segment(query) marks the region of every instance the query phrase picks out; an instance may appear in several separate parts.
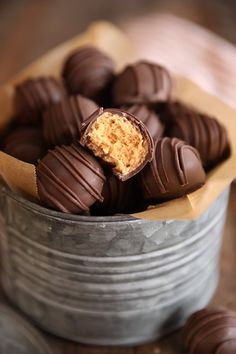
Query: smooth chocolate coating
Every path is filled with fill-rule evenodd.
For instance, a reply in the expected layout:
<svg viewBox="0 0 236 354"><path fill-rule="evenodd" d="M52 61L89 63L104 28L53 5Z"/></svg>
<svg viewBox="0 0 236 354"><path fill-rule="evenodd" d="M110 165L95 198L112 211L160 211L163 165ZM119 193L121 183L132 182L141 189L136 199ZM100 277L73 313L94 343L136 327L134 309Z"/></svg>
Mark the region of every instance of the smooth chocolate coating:
<svg viewBox="0 0 236 354"><path fill-rule="evenodd" d="M170 127L167 131L167 135L171 137L176 137L185 141L194 147L199 151L203 164L206 169L209 169L228 157L230 153L229 141L225 127L218 122L215 118L212 118L204 114L201 114L192 109L187 108L185 112L180 110L175 117L172 117L172 123Z"/></svg>
<svg viewBox="0 0 236 354"><path fill-rule="evenodd" d="M185 325L183 334L186 351L187 354L236 354L236 314L235 312L220 308L207 308L197 312L190 317Z"/></svg>
<svg viewBox="0 0 236 354"><path fill-rule="evenodd" d="M142 135L147 143L148 147L148 151L144 161L135 169L129 173L124 175L116 171L115 167L112 168L112 172L122 181L125 181L136 175L137 173L141 171L146 164L151 161L153 157L154 143L152 138L148 130L141 120L140 120L131 114L127 112L120 109L110 108L106 109L100 108L90 117L91 121L90 122L84 131L82 136L80 142L82 146L87 146L88 140L89 142L88 135L93 125L96 121L103 113L108 112L124 117L132 123ZM106 164L106 160L102 161ZM96 155L94 151L92 152Z"/></svg>
<svg viewBox="0 0 236 354"><path fill-rule="evenodd" d="M131 212L132 208L134 208L136 199L134 187L134 178L124 182L120 181L116 176L108 172L106 174L106 181L104 184L102 195L104 199L102 203L96 203L92 208L92 212L97 215L110 215L120 213L126 213Z"/></svg>
<svg viewBox="0 0 236 354"><path fill-rule="evenodd" d="M62 100L58 103L52 106L47 110L43 113L44 135L45 139L51 147L52 146L65 144L69 144L76 140L80 138L82 129L88 122L88 118L99 108L95 102L91 100L80 95L67 97Z"/></svg>
<svg viewBox="0 0 236 354"><path fill-rule="evenodd" d="M163 136L164 128L164 127L159 118L157 114L150 108L149 108L145 105L135 105L128 107L124 107L124 110L132 114L143 122L147 128L154 141Z"/></svg>
<svg viewBox="0 0 236 354"><path fill-rule="evenodd" d="M41 201L47 206L66 213L72 213L76 214L84 211L88 211L90 206L97 201L102 201L102 191L105 180L105 176L100 165L93 156L77 144L72 144L69 146L56 147L54 150L50 150L44 158L39 163L36 169L38 192Z"/></svg>
<svg viewBox="0 0 236 354"><path fill-rule="evenodd" d="M170 75L168 71L163 67L157 64L152 63L144 61L140 61L128 66L115 78L113 86L113 100L115 105L137 104L141 104L154 103L168 100L170 97L172 87L172 83Z"/></svg>
<svg viewBox="0 0 236 354"><path fill-rule="evenodd" d="M114 65L113 60L104 53L98 49L94 47L82 47L75 52L71 54L65 62L62 74L69 92L72 94L81 94L87 97L94 98L100 95L102 91L106 89L113 77Z"/></svg>
<svg viewBox="0 0 236 354"><path fill-rule="evenodd" d="M46 153L46 144L43 138L41 128L37 127L31 127L25 126L16 128L8 134L4 140L3 147L4 152L16 158L21 160L32 164L36 164L39 159Z"/></svg>
<svg viewBox="0 0 236 354"><path fill-rule="evenodd" d="M51 77L40 77L33 79L29 79L15 86L15 92L14 99L15 111L17 116L19 120L22 124L27 124L34 123L40 120L42 115L42 112L51 105L61 100L65 95L65 91L63 87L55 78Z"/></svg>
<svg viewBox="0 0 236 354"><path fill-rule="evenodd" d="M140 183L143 193L144 198L150 201L167 200L183 196L201 187L205 181L205 173L202 166L199 154L195 148L176 138L166 138L161 139L156 142L153 160L140 172L139 176Z"/></svg>

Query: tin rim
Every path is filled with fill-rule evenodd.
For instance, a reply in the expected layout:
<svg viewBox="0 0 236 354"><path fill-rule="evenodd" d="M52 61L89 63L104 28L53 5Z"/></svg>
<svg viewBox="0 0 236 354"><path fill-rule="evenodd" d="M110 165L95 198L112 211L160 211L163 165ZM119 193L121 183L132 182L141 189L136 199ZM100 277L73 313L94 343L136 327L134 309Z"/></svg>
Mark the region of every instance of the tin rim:
<svg viewBox="0 0 236 354"><path fill-rule="evenodd" d="M25 198L10 190L9 188L0 183L1 191L7 195L11 198L15 200L25 208L31 210L36 213L52 218L56 219L76 222L101 223L109 223L113 222L128 223L133 223L148 222L148 220L144 220L134 217L130 215L123 214L119 214L112 216L95 216L81 215L69 214L47 208Z"/></svg>

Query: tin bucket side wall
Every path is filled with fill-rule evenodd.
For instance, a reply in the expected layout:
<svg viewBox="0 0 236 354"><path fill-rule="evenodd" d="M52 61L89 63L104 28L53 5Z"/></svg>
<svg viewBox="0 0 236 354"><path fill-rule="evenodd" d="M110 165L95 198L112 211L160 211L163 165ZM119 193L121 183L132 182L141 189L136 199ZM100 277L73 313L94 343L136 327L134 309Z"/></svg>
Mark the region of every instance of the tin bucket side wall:
<svg viewBox="0 0 236 354"><path fill-rule="evenodd" d="M4 212L5 228L2 238L4 267L3 281L5 289L12 300L39 325L51 332L66 338L87 343L96 344L118 345L140 343L155 339L180 326L189 314L207 304L214 293L218 279L218 260L229 191L225 191L203 216L196 221L154 223L141 221L113 223L106 223L102 230L113 230L116 234L115 241L102 234L96 239L96 225L87 223L86 228L91 237L88 241L91 247L91 239L95 247L99 242L98 250L88 250L79 243L71 243L71 238L81 238L81 222L77 226L74 222L66 221L64 227L57 228L56 242L50 232L42 239L36 234L32 233L34 222L38 223L37 217L41 218L40 213L33 213L25 220L25 209L6 194L7 204ZM73 229L73 233L67 240L64 232ZM131 255L121 255L125 245ZM55 220L48 219L45 224L52 226ZM19 221L27 220L22 227ZM137 243L133 242L139 234Z"/></svg>

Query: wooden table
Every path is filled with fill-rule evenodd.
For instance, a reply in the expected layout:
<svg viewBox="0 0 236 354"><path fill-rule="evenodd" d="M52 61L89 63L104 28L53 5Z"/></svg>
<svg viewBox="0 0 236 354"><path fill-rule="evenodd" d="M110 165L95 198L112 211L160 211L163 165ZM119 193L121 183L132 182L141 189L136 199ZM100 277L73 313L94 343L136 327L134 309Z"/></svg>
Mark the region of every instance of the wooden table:
<svg viewBox="0 0 236 354"><path fill-rule="evenodd" d="M67 0L57 1L30 1L26 0L12 1L0 1L0 39L1 43L0 70L0 82L4 81L21 68L46 50L81 31L91 21L101 17L111 19L116 23L129 17L144 11L144 5L137 6L136 1L132 0L123 3L104 0L98 2L87 0L82 4L76 0L70 0L69 5ZM223 34L236 43L236 31L231 26L233 22L227 7L219 5L221 1L214 1L214 8L203 1L193 0L189 2L175 1L162 2L150 0L145 2L145 11L152 10L170 10L175 13L185 16ZM214 298L213 303L227 306L236 310L236 287L235 266L236 244L236 185L233 185L231 192L228 215L224 235L221 263L221 276L219 286ZM136 347L122 348L93 347L76 344L56 338L47 334L43 334L55 354L167 354L182 353L179 331L159 342ZM0 295L3 301L7 301L4 296L0 288ZM216 19L213 23L212 18ZM233 8L236 5L232 3Z"/></svg>

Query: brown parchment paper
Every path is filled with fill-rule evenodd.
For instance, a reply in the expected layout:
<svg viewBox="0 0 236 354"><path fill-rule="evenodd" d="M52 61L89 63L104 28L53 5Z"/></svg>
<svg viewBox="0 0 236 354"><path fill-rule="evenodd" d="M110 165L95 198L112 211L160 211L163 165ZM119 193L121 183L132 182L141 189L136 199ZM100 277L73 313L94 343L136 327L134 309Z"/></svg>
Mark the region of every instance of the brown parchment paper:
<svg viewBox="0 0 236 354"><path fill-rule="evenodd" d="M205 92L194 83L184 78L177 77L175 91L173 96L194 107L199 110L214 116L222 123L224 124L228 132L231 143L232 151L231 157L208 174L206 184L198 190L182 198L177 199L152 207L141 213L131 214L137 217L147 219L157 220L180 219L195 219L208 208L208 207L236 177L236 110L228 106L217 98ZM15 84L29 77L36 77L40 75L50 75L59 76L61 71L62 65L69 52L78 47L87 44L95 45L109 54L116 61L118 70L136 57L127 38L117 29L112 25L106 22L96 22L85 33L70 40L49 52L36 61L0 88L0 131L7 125L14 114L12 103L12 97ZM22 162L0 151L0 175L5 182L12 190L22 194L27 195L31 198L38 199L36 184L35 166Z"/></svg>

